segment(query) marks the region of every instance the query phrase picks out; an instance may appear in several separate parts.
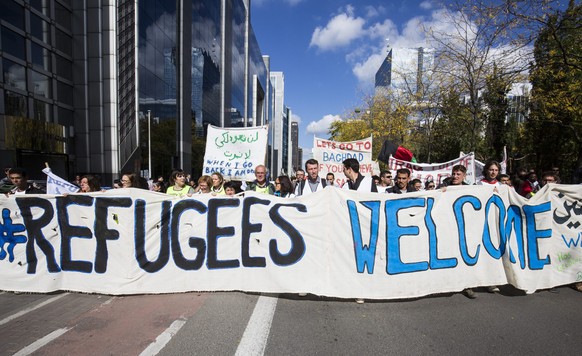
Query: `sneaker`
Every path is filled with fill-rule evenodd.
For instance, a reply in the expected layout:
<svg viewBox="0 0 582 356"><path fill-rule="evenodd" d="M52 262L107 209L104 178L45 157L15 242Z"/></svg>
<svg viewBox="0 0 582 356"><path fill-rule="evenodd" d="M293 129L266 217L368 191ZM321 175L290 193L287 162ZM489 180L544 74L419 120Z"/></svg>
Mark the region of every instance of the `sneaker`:
<svg viewBox="0 0 582 356"><path fill-rule="evenodd" d="M498 287L496 286L491 286L487 287L487 289L489 293L499 293L500 291Z"/></svg>
<svg viewBox="0 0 582 356"><path fill-rule="evenodd" d="M355 300L357 304L364 304L364 299L360 298L359 298Z"/></svg>
<svg viewBox="0 0 582 356"><path fill-rule="evenodd" d="M477 297L477 295L472 289L468 288L464 290L462 292L467 298L472 299L476 299Z"/></svg>

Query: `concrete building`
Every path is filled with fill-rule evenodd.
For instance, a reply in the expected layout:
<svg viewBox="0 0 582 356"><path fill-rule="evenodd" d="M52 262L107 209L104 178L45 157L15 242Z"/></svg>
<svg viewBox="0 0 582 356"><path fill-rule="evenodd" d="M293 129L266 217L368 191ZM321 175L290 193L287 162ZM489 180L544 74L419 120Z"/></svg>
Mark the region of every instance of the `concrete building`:
<svg viewBox="0 0 582 356"><path fill-rule="evenodd" d="M56 173L68 179L76 173L100 174L104 185L108 185L123 172L137 172L147 168L147 131L142 129L149 117L155 123L175 123L175 140L167 140L171 154L167 157L156 157L167 167L179 167L191 172L192 153L192 137L204 137L208 125L225 127L268 124L271 116L269 70L254 34L248 0L97 0L75 1L3 0L0 15L0 66L3 78L0 82L0 166L25 166L33 178L45 179L41 171L47 161ZM156 162L151 174L170 174ZM152 130L151 139L155 139L156 132Z"/></svg>
<svg viewBox="0 0 582 356"><path fill-rule="evenodd" d="M273 177L282 174L290 174L292 171L291 142L291 109L284 104L284 92L285 88L284 81L284 72L271 71L271 82L273 89L273 111L271 127L270 126L272 140L270 156L271 158L269 167Z"/></svg>

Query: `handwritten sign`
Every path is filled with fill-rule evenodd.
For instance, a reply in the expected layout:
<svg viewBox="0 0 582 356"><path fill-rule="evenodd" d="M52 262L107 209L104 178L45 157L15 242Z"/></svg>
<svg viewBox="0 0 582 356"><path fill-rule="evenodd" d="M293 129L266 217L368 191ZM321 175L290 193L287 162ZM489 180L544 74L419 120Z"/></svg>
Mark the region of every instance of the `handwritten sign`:
<svg viewBox="0 0 582 356"><path fill-rule="evenodd" d="M243 128L220 128L209 125L203 169L203 174L209 175L214 172L219 172L226 178L237 180L245 180L249 181L255 179L254 172L254 167L265 163L268 133L267 126Z"/></svg>
<svg viewBox="0 0 582 356"><path fill-rule="evenodd" d="M320 163L320 168L319 173L320 177L325 178L327 173L333 173L335 177L335 186L342 186L346 179L343 173L343 166L342 162L346 159L351 158L357 159L360 165L360 173L363 175L372 175L372 136L366 139L348 142L338 142L314 137L313 152L313 157Z"/></svg>
<svg viewBox="0 0 582 356"><path fill-rule="evenodd" d="M454 160L443 163L428 164L424 163L415 163L397 159L391 156L389 159L389 163L388 167L392 171L394 176L397 169L406 168L411 171L411 180L417 178L421 180L423 184L427 181L434 181L438 186L445 179L451 176L452 168L454 166L460 164L467 168L467 172L465 182L469 184L474 184L476 179L475 168L476 164L474 154L467 154Z"/></svg>
<svg viewBox="0 0 582 356"><path fill-rule="evenodd" d="M446 192L436 191L402 194L361 193L329 187L314 194L288 199L250 192L242 198L215 197L208 195L182 199L139 189L118 189L102 193L0 197L0 290L39 292L66 290L112 294L163 293L194 291L240 291L282 293L307 292L331 297L384 299L414 297L437 293L460 291L468 287L511 284L527 292L582 281L582 186L548 185L528 201L509 187L471 186L449 187Z"/></svg>

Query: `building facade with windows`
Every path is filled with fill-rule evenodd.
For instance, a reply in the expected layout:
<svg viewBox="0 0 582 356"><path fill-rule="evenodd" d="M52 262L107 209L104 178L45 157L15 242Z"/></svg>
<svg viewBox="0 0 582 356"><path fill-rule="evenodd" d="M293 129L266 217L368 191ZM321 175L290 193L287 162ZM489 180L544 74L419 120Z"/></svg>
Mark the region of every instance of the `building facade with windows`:
<svg viewBox="0 0 582 356"><path fill-rule="evenodd" d="M193 155L202 154L191 150L193 137L204 137L208 125L223 127L268 124L271 119L271 90L269 71L252 28L248 0L90 0L84 1L62 0L4 0L0 14L0 52L2 80L0 84L0 166L25 166L33 178L42 179L43 162L49 162L54 172L67 179L78 173L99 174L104 185L108 185L123 172L139 172L148 168L149 175L166 173L147 167L147 143L156 139L156 130L152 130L150 138L144 128L149 119L154 128L163 124L175 126L175 140L166 140L169 155L157 157L155 150L151 157L165 161L166 165L190 171Z"/></svg>

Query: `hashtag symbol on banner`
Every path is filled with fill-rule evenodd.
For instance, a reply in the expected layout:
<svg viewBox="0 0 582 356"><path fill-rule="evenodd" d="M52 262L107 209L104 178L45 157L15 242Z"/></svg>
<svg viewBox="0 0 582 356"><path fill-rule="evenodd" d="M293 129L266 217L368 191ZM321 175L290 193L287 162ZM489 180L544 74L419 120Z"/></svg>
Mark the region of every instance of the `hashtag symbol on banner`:
<svg viewBox="0 0 582 356"><path fill-rule="evenodd" d="M6 208L2 210L2 219L3 221L0 225L0 260L4 260L8 254L9 258L9 262L14 262L14 247L19 243L25 243L27 240L26 236L17 234L26 230L23 224L13 224L10 215L10 210ZM5 251L5 244L8 244Z"/></svg>

